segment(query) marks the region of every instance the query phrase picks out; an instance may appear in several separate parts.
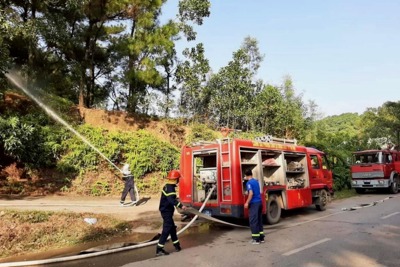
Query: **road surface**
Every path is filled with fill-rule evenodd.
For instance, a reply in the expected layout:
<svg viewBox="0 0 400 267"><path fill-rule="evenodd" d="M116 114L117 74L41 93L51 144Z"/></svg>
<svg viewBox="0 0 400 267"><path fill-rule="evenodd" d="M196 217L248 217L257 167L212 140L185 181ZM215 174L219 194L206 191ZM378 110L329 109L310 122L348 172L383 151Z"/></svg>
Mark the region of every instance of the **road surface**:
<svg viewBox="0 0 400 267"><path fill-rule="evenodd" d="M227 232L216 239L203 245L186 249L170 255L122 265L126 267L143 267L172 266L177 267L200 266L233 266L277 266L282 267L307 266L341 266L345 267L354 266L368 267L373 266L400 266L399 246L400 242L400 195L368 194L333 202L325 212L318 212L308 208L295 212L274 227L265 226L266 243L258 245L249 244L250 231L239 229ZM352 207L358 207L353 210L344 210Z"/></svg>
<svg viewBox="0 0 400 267"><path fill-rule="evenodd" d="M74 261L53 266L103 266L112 267L116 266L133 267L161 267L172 266L177 267L200 266L239 266L277 266L282 267L303 266L307 267L316 266L360 266L364 267L381 266L399 266L400 256L398 245L400 244L400 195L376 194L366 194L342 200L333 201L324 212L316 211L314 207L286 212L280 223L272 226L265 225L266 243L258 245L249 244L250 236L250 229L214 228L198 226L196 231L185 233L180 237L183 249L181 252L155 258L155 246L147 247L122 253L118 253L96 258L90 258L85 261ZM70 201L67 210L84 209L90 209L97 204L111 210L115 213L119 210L124 208L114 207L114 201L109 203L105 201L78 203ZM132 209L132 218L151 214L153 216L157 214L157 202L154 198L140 209ZM30 203L31 208L37 204L47 203L43 198L40 202ZM165 249L170 251L174 248L168 243ZM62 200L58 204L62 207Z"/></svg>

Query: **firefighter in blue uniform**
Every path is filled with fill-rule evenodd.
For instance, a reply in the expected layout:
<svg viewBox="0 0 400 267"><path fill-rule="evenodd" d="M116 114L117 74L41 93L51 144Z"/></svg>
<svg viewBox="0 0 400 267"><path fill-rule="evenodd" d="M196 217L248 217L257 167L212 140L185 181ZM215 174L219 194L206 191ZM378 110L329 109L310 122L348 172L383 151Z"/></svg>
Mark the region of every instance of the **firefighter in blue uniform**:
<svg viewBox="0 0 400 267"><path fill-rule="evenodd" d="M249 219L252 236L251 244L256 244L265 243L264 238L265 238L263 230L262 215L262 204L261 199L260 186L258 180L255 178L253 176L252 170L248 169L245 172L245 180L247 180L246 187L248 193L248 197L245 203L244 207L249 209Z"/></svg>
<svg viewBox="0 0 400 267"><path fill-rule="evenodd" d="M179 182L180 174L178 170L173 170L168 173L167 177L168 181L163 188L160 200L159 210L163 219L163 227L162 231L156 250L156 256L168 255L169 253L164 250L164 246L167 239L170 234L171 239L176 251L179 252L181 248L177 235L176 228L173 218L175 207L181 208L186 211L186 206L184 206L178 201L175 188Z"/></svg>

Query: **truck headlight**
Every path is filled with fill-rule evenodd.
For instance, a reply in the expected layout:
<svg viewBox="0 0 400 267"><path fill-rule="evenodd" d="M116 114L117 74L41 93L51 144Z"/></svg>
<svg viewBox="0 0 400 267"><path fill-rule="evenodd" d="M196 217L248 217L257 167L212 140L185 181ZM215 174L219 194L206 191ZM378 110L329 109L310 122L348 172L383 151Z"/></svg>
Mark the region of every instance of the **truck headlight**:
<svg viewBox="0 0 400 267"><path fill-rule="evenodd" d="M384 181L382 180L378 180L378 182L380 185L384 184Z"/></svg>
<svg viewBox="0 0 400 267"><path fill-rule="evenodd" d="M354 185L358 184L356 183L358 182L353 180L352 183Z"/></svg>

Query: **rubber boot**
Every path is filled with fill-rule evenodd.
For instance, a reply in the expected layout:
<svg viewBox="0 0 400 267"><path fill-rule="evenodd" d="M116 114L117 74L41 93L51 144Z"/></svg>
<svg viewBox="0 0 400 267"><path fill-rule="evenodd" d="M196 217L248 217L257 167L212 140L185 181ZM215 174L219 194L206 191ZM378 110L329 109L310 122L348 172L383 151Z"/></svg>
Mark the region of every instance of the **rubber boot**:
<svg viewBox="0 0 400 267"><path fill-rule="evenodd" d="M175 251L178 252L182 250L181 246L179 245L181 244L175 244L174 247L175 247Z"/></svg>
<svg viewBox="0 0 400 267"><path fill-rule="evenodd" d="M156 256L160 256L169 255L169 253L162 248L161 248L157 246L156 252Z"/></svg>

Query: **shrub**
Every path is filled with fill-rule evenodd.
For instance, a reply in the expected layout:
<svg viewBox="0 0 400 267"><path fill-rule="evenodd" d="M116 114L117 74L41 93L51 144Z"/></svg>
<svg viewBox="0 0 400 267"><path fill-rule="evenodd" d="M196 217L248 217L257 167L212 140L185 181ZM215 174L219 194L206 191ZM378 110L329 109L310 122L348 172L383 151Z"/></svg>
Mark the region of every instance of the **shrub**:
<svg viewBox="0 0 400 267"><path fill-rule="evenodd" d="M212 141L216 139L217 138L217 134L212 130L205 125L203 124L195 124L192 126L192 130L191 133L187 136L186 143L192 143L198 141Z"/></svg>
<svg viewBox="0 0 400 267"><path fill-rule="evenodd" d="M161 140L144 130L132 132L112 131L108 132L99 128L83 125L78 128L78 131L93 145L94 149L75 136L62 142L62 146L65 152L58 166L65 170L73 170L78 171L83 170L96 169L102 159L101 154L115 164L119 164L126 163L130 164L132 174L137 178L154 171L161 171L165 176L169 169L178 168L179 158L179 152L177 148L168 143Z"/></svg>
<svg viewBox="0 0 400 267"><path fill-rule="evenodd" d="M27 120L23 120L17 117L11 117L7 118L0 118L0 150L4 151L5 156L10 157L19 162L22 162L32 167L36 167L53 166L59 156L60 150L59 145L60 133L55 127L49 126L41 126L33 121Z"/></svg>

